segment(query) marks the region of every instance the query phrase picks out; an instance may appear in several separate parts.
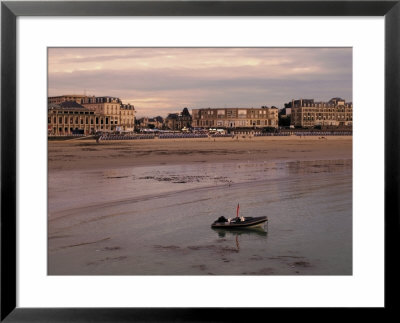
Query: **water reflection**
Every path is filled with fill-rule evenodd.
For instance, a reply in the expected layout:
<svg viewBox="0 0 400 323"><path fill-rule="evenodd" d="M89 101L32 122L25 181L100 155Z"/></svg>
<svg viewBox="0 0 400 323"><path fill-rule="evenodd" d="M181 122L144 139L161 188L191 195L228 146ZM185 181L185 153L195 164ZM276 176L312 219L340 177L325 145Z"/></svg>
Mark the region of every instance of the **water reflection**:
<svg viewBox="0 0 400 323"><path fill-rule="evenodd" d="M267 235L267 231L263 228L265 227L259 227L257 228L250 228L234 229L212 228L215 232L217 232L219 238L224 238L230 236L234 236L235 238L236 250L240 252L240 241L239 237L242 236L251 236L265 237L265 239Z"/></svg>
<svg viewBox="0 0 400 323"><path fill-rule="evenodd" d="M264 227L259 227L255 228L247 228L235 229L213 228L211 229L217 233L219 238L223 238L227 236L233 236L248 235L267 236L267 232Z"/></svg>

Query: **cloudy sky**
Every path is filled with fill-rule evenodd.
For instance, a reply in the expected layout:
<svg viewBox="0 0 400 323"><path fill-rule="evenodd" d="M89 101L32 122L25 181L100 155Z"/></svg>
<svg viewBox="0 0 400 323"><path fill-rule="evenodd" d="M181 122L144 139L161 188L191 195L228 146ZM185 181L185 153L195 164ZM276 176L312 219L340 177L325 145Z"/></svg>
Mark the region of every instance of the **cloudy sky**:
<svg viewBox="0 0 400 323"><path fill-rule="evenodd" d="M138 116L165 116L172 112L180 112L184 107L193 108L245 107L276 106L280 108L293 99L306 98L313 98L319 101L327 101L333 97L339 97L352 102L352 48L346 48L49 48L48 53L48 95L79 94L119 97L125 103L134 104Z"/></svg>

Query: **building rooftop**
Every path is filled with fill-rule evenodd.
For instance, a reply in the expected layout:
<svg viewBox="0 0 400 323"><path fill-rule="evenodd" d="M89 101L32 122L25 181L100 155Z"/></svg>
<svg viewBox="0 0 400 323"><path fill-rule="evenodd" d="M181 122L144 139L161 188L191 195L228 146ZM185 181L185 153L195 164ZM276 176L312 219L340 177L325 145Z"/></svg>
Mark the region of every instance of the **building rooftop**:
<svg viewBox="0 0 400 323"><path fill-rule="evenodd" d="M49 104L48 107L50 109L71 109L84 111L88 111L90 110L86 108L75 101L66 101L59 104Z"/></svg>
<svg viewBox="0 0 400 323"><path fill-rule="evenodd" d="M61 95L49 96L49 98L65 97L86 97L86 95L78 94L65 94Z"/></svg>
<svg viewBox="0 0 400 323"><path fill-rule="evenodd" d="M177 119L179 115L176 113L170 113L169 115L168 113L167 119Z"/></svg>
<svg viewBox="0 0 400 323"><path fill-rule="evenodd" d="M86 109L83 106L75 101L67 101L60 103L60 107L63 108L79 108Z"/></svg>

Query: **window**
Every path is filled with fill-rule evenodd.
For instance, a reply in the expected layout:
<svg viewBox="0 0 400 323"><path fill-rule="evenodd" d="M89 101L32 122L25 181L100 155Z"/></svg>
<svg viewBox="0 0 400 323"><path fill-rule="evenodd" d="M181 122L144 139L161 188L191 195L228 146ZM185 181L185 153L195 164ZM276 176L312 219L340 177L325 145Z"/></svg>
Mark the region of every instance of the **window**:
<svg viewBox="0 0 400 323"><path fill-rule="evenodd" d="M247 114L247 110L238 110L238 118L239 118L243 119L246 118Z"/></svg>
<svg viewBox="0 0 400 323"><path fill-rule="evenodd" d="M217 117L220 118L224 118L225 116L225 110L217 110Z"/></svg>

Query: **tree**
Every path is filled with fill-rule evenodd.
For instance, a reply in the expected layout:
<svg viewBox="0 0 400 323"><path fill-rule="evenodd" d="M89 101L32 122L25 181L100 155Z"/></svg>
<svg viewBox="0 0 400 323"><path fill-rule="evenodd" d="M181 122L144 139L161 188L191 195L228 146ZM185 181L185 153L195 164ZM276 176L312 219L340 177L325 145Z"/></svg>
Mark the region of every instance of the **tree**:
<svg viewBox="0 0 400 323"><path fill-rule="evenodd" d="M282 108L278 113L278 125L281 126L285 127L289 127L291 123L291 115L286 115L286 108Z"/></svg>

